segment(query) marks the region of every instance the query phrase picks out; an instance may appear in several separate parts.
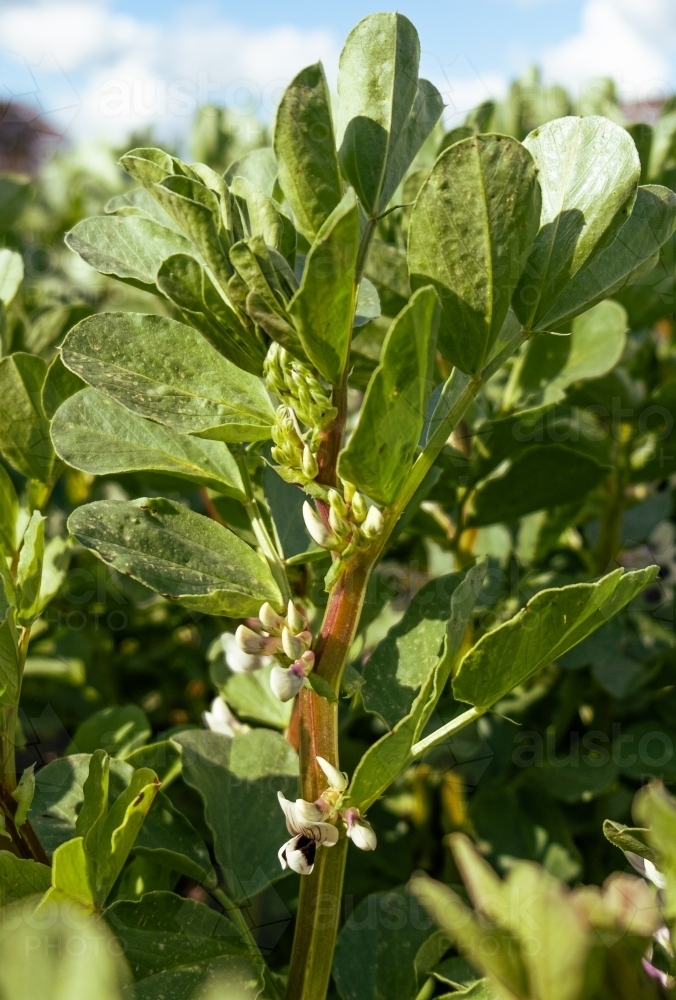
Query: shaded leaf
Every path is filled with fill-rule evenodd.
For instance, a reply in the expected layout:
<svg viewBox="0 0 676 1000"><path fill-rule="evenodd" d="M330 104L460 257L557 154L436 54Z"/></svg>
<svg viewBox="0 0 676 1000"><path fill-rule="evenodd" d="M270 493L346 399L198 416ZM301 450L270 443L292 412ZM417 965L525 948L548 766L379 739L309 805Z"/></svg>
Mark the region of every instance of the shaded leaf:
<svg viewBox="0 0 676 1000"><path fill-rule="evenodd" d="M8 248L1 248L0 253L0 301L6 308L10 305L17 293L24 276L24 266L21 254Z"/></svg>
<svg viewBox="0 0 676 1000"><path fill-rule="evenodd" d="M79 543L96 552L103 561L154 590L191 608L213 614L225 614L235 617L256 614L265 600L279 607L281 599L277 586L267 565L248 545L226 528L214 521L191 511L179 503L160 498L151 499L141 498L133 502L115 501L99 501L79 508L71 514L68 523L69 531Z"/></svg>
<svg viewBox="0 0 676 1000"><path fill-rule="evenodd" d="M106 707L96 712L78 726L68 751L69 755L79 753L93 754L101 749L112 757L123 759L135 749L147 742L151 734L151 727L145 712L136 705Z"/></svg>
<svg viewBox="0 0 676 1000"><path fill-rule="evenodd" d="M205 804L205 818L214 836L214 850L226 881L229 896L236 902L241 902L283 876L276 853L288 836L275 791L282 790L288 798L295 798L297 785L298 762L296 753L282 735L265 729L257 729L231 738L210 731L187 731L172 737L182 748L184 780L199 792Z"/></svg>
<svg viewBox="0 0 676 1000"><path fill-rule="evenodd" d="M143 470L166 472L193 483L242 498L245 494L239 467L224 442L205 440L176 431L132 413L114 399L94 389L86 388L68 399L57 411L52 424L52 440L57 454L71 467L96 475Z"/></svg>
<svg viewBox="0 0 676 1000"><path fill-rule="evenodd" d="M6 460L19 472L29 478L45 482L51 480L58 466L49 435L49 424L42 409L41 394L48 367L40 357L18 352L0 360L0 451Z"/></svg>
<svg viewBox="0 0 676 1000"><path fill-rule="evenodd" d="M6 906L17 900L36 895L41 895L49 889L51 884L51 871L47 866L34 861L19 858L3 849L0 853L0 907Z"/></svg>

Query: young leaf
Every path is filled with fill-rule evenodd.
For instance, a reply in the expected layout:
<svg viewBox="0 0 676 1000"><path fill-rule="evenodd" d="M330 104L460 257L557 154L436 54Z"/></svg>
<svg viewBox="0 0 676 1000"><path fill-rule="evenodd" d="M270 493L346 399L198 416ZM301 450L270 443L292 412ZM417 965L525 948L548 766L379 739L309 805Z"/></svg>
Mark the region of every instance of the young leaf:
<svg viewBox="0 0 676 1000"><path fill-rule="evenodd" d="M165 178L162 182L153 184L149 189L161 206L180 227L208 265L221 286L225 288L228 280L232 275L232 268L228 256L231 239L224 226L218 196L197 179L176 174Z"/></svg>
<svg viewBox="0 0 676 1000"><path fill-rule="evenodd" d="M195 258L182 254L176 254L164 260L157 274L156 283L161 292L182 311L193 326L199 330L216 350L239 367L255 375L261 375L265 350L260 337L246 329L237 314L225 300L211 279L208 272Z"/></svg>
<svg viewBox="0 0 676 1000"><path fill-rule="evenodd" d="M232 195L236 198L245 221L245 227L250 236L260 236L267 246L277 250L292 266L295 261L297 234L294 225L273 199L260 191L248 180L242 177L234 177L231 189Z"/></svg>
<svg viewBox="0 0 676 1000"><path fill-rule="evenodd" d="M274 417L274 411L261 380L233 365L212 348L197 331L173 320L157 316L128 313L104 313L84 319L70 331L62 347L63 362L89 384L114 398L129 410L184 432L217 438L224 441L263 440L269 437Z"/></svg>
<svg viewBox="0 0 676 1000"><path fill-rule="evenodd" d="M71 514L68 523L69 531L79 543L96 552L103 561L154 590L195 610L238 617L257 614L263 601L281 607L281 596L267 564L242 540L217 522L191 511L180 503L159 498L149 499L142 498L133 502L100 501L80 507Z"/></svg>
<svg viewBox="0 0 676 1000"><path fill-rule="evenodd" d="M3 849L0 853L0 908L7 906L13 902L30 896L41 895L49 889L51 884L51 871L46 865L30 860L22 859Z"/></svg>
<svg viewBox="0 0 676 1000"><path fill-rule="evenodd" d="M105 204L104 211L108 214L113 214L121 217L138 216L154 221L180 235L182 234L180 229L173 220L161 207L145 187L137 187L114 196Z"/></svg>
<svg viewBox="0 0 676 1000"><path fill-rule="evenodd" d="M21 254L8 248L1 248L0 253L0 301L6 308L10 305L17 293L24 276L24 266Z"/></svg>
<svg viewBox="0 0 676 1000"><path fill-rule="evenodd" d="M282 735L266 729L257 729L231 738L208 731L188 731L177 734L172 739L181 746L183 757L183 777L187 784L198 791L205 804L205 818L214 836L214 852L225 876L229 897L241 903L284 875L276 858L276 851L288 837L282 812L271 789L282 789L288 798L296 798L298 763L297 754Z"/></svg>
<svg viewBox="0 0 676 1000"><path fill-rule="evenodd" d="M658 262L660 249L673 234L676 224L676 194L666 187L652 185L638 188L637 198L630 216L621 228L613 242L587 266L582 267L568 283L539 322L541 329L559 330L564 323L601 300L610 297L648 274Z"/></svg>
<svg viewBox="0 0 676 1000"><path fill-rule="evenodd" d="M548 329L543 319L571 279L612 243L621 227L629 217L635 201L640 171L640 162L632 137L621 127L599 116L561 118L536 129L523 142L535 161L542 192L541 227L513 298L514 311L524 326L535 331Z"/></svg>
<svg viewBox="0 0 676 1000"><path fill-rule="evenodd" d="M339 460L339 471L342 478L356 485L379 503L387 504L393 501L401 484L408 474L423 427L428 402L433 385L435 349L440 310L438 296L432 287L418 290L393 323L384 342L381 362L369 382L358 424Z"/></svg>
<svg viewBox="0 0 676 1000"><path fill-rule="evenodd" d="M12 482L4 467L0 466L0 557L12 558L16 548L16 525L19 509L18 499Z"/></svg>
<svg viewBox="0 0 676 1000"><path fill-rule="evenodd" d="M259 954L252 951L229 918L202 903L165 891L156 891L145 894L140 901L116 901L106 912L106 919L114 931L132 970L136 984L135 990L149 1000L177 1000L192 994L204 977L206 983L213 979L220 985L222 976L227 977L227 996L243 999L258 995L262 987L263 961Z"/></svg>
<svg viewBox="0 0 676 1000"><path fill-rule="evenodd" d="M141 768L134 771L128 786L117 798L109 810L104 822L95 848L96 884L97 895L100 903L104 902L113 886L135 842L141 827L159 789L159 781L153 770Z"/></svg>
<svg viewBox="0 0 676 1000"><path fill-rule="evenodd" d="M409 20L399 13L378 13L364 18L349 34L340 58L338 89L340 101L336 132L342 173L355 189L368 215L374 218L384 211L420 148L440 117L443 107L441 95L429 81L418 79L420 48L417 32Z"/></svg>
<svg viewBox="0 0 676 1000"><path fill-rule="evenodd" d="M83 787L83 804L77 817L75 829L77 836L83 838L86 851L93 857L95 853L108 812L109 804L109 784L110 758L104 749L97 749L92 755L89 765L89 771Z"/></svg>
<svg viewBox="0 0 676 1000"><path fill-rule="evenodd" d="M513 618L482 636L461 662L453 683L455 699L469 703L481 710L486 710L537 671L562 655L605 623L630 602L658 576L658 566L650 566L644 569L623 573L619 568L594 583L583 583L539 591Z"/></svg>
<svg viewBox="0 0 676 1000"><path fill-rule="evenodd" d="M279 181L299 231L312 244L326 220L342 199L341 182L331 112L329 90L321 62L301 71L288 86L278 107L274 135L274 145L279 171Z"/></svg>
<svg viewBox="0 0 676 1000"><path fill-rule="evenodd" d="M523 448L517 451L491 475L477 483L468 502L466 521L467 526L478 526L499 523L510 523L531 512L560 506L575 500L581 500L607 477L610 470L582 452L557 444L544 444Z"/></svg>
<svg viewBox="0 0 676 1000"><path fill-rule="evenodd" d="M35 791L35 764L31 764L22 774L19 783L12 793L12 796L17 803L17 807L14 817L15 826L19 828L25 824Z"/></svg>
<svg viewBox="0 0 676 1000"><path fill-rule="evenodd" d="M103 216L89 218L79 222L65 237L66 244L93 268L106 275L110 275L145 291L154 292L157 273L163 260L173 254L179 253L194 255L193 245L186 238L154 221L138 216Z"/></svg>
<svg viewBox="0 0 676 1000"><path fill-rule="evenodd" d="M86 853L83 837L77 837L63 843L55 850L52 861L52 886L39 905L41 910L48 908L50 904L73 900L86 911L93 913L97 910L97 899L95 883L95 868L92 858Z"/></svg>
<svg viewBox="0 0 676 1000"><path fill-rule="evenodd" d="M289 304L288 308L306 354L324 378L333 385L339 383L347 361L355 309L356 289L355 281L359 238L359 220L357 204L353 192L348 192L320 229L307 257L301 286Z"/></svg>
<svg viewBox="0 0 676 1000"><path fill-rule="evenodd" d="M277 196L279 192L278 183L278 165L273 147L266 146L252 150L232 163L228 168L224 176L229 185L237 177L242 177L247 179L261 192L272 198Z"/></svg>
<svg viewBox="0 0 676 1000"><path fill-rule="evenodd" d="M17 575L17 592L18 596L17 611L19 619L26 622L30 621L37 615L40 601L40 590L44 553L44 527L46 518L41 515L39 511L34 510L24 536L19 556Z"/></svg>
<svg viewBox="0 0 676 1000"><path fill-rule="evenodd" d="M6 460L20 473L30 479L46 482L53 478L58 463L52 447L49 432L49 424L42 409L41 394L48 367L41 358L21 352L17 352L0 360L0 451Z"/></svg>
<svg viewBox="0 0 676 1000"><path fill-rule="evenodd" d="M119 163L122 168L147 188L173 174L185 172L180 161L163 150L151 147L139 147L129 151L120 158Z"/></svg>
<svg viewBox="0 0 676 1000"><path fill-rule="evenodd" d="M452 146L439 157L418 196L410 221L408 254L412 288L432 283L438 292L443 306L438 345L445 358L467 373L477 375L490 354L505 319L513 293L538 230L541 208L540 189L532 156L521 143L502 135L475 136Z"/></svg>
<svg viewBox="0 0 676 1000"><path fill-rule="evenodd" d="M94 389L86 388L68 399L57 411L52 424L52 440L57 454L71 467L96 475L142 470L166 472L193 483L244 499L245 492L238 465L223 441L204 440L176 431L132 413L115 400Z"/></svg>

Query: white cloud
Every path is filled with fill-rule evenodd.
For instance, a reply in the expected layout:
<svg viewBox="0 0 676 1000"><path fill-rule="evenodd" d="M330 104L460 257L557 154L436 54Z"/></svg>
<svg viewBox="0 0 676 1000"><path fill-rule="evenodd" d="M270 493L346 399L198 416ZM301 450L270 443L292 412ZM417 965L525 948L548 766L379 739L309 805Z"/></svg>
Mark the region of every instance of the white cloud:
<svg viewBox="0 0 676 1000"><path fill-rule="evenodd" d="M243 29L229 22L212 18L202 24L195 18L152 24L114 11L108 2L92 3L79 0L45 0L31 5L14 1L0 8L0 86L6 95L21 94L38 103L56 125L67 125L66 117L72 119L71 132L77 135L102 135L112 141L120 141L133 129L150 125L163 137L184 134L197 106L207 101L224 104L243 117L249 112L270 119L285 85L300 68L321 58L329 74L335 76L339 48L330 32L286 27L255 31ZM73 108L72 92L65 98L71 81L80 106ZM23 75L16 69L21 60L25 61ZM43 67L39 79L35 67ZM26 85L26 74L34 81Z"/></svg>
<svg viewBox="0 0 676 1000"><path fill-rule="evenodd" d="M566 84L575 94L590 77L603 75L614 77L624 99L630 102L662 97L673 90L670 55L676 43L676 6L672 0L588 0L582 12L581 26L578 33L541 53L540 62L548 79Z"/></svg>

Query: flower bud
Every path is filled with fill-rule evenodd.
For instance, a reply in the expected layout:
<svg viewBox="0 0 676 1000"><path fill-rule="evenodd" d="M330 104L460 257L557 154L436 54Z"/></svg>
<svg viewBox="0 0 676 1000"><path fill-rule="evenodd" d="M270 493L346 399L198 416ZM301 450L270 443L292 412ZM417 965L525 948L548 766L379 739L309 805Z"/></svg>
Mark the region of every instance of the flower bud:
<svg viewBox="0 0 676 1000"><path fill-rule="evenodd" d="M377 846L377 837L375 832L369 823L364 819L362 819L357 809L352 808L347 810L342 814L347 826L347 835L360 850L367 851L375 850Z"/></svg>
<svg viewBox="0 0 676 1000"><path fill-rule="evenodd" d="M301 668L305 674L309 673L313 669L315 662L315 653L311 650L306 650L301 656L298 662L300 664Z"/></svg>
<svg viewBox="0 0 676 1000"><path fill-rule="evenodd" d="M303 516L305 524L309 534L317 544L324 548L331 549L336 549L340 546L338 540L334 533L327 528L309 503L306 500L303 505Z"/></svg>
<svg viewBox="0 0 676 1000"><path fill-rule="evenodd" d="M316 760L329 782L330 787L340 792L344 791L348 785L348 775L337 768L322 757L317 756Z"/></svg>
<svg viewBox="0 0 676 1000"><path fill-rule="evenodd" d="M287 619L288 625L293 634L297 634L305 628L307 623L305 617L296 606L293 601L289 600L287 612Z"/></svg>
<svg viewBox="0 0 676 1000"><path fill-rule="evenodd" d="M291 660L297 660L305 650L302 641L291 633L287 627L284 627L281 638L283 651Z"/></svg>
<svg viewBox="0 0 676 1000"><path fill-rule="evenodd" d="M331 510L336 512L341 518L346 518L348 514L346 503L340 493L334 489L330 489L328 493L328 499Z"/></svg>
<svg viewBox="0 0 676 1000"><path fill-rule="evenodd" d="M210 730L232 738L239 733L247 732L251 729L248 725L241 723L231 711L226 702L218 695L212 702L210 711L203 712L203 718L206 725Z"/></svg>
<svg viewBox="0 0 676 1000"><path fill-rule="evenodd" d="M384 526L384 520L381 512L378 507L372 506L369 510L365 519L362 525L362 531L367 538L374 539L378 537L382 531Z"/></svg>
<svg viewBox="0 0 676 1000"><path fill-rule="evenodd" d="M239 625L236 631L235 635L238 645L244 652L253 655L261 654L266 651L267 643L266 637L261 636L248 627L243 625Z"/></svg>
<svg viewBox="0 0 676 1000"><path fill-rule="evenodd" d="M272 668L270 676L270 687L273 693L280 701L285 702L292 700L306 683L305 677L302 671L296 671L290 668L286 669L277 665Z"/></svg>
<svg viewBox="0 0 676 1000"><path fill-rule="evenodd" d="M303 449L302 470L305 476L309 479L313 479L317 476L319 469L317 461L308 444L305 444Z"/></svg>
<svg viewBox="0 0 676 1000"><path fill-rule="evenodd" d="M267 601L261 607L259 613L259 618L262 626L265 631L271 634L280 634L286 623L284 618L276 612Z"/></svg>
<svg viewBox="0 0 676 1000"><path fill-rule="evenodd" d="M368 515L368 508L363 496L359 492L355 492L352 498L351 505L351 514L353 519L358 523L362 523Z"/></svg>
<svg viewBox="0 0 676 1000"><path fill-rule="evenodd" d="M351 504L355 493L356 487L352 483L343 480L343 493L344 499L347 504Z"/></svg>
<svg viewBox="0 0 676 1000"><path fill-rule="evenodd" d="M306 629L296 634L295 638L300 643L302 647L302 651L304 652L310 648L312 641L312 633Z"/></svg>
<svg viewBox="0 0 676 1000"><path fill-rule="evenodd" d="M332 507L329 511L329 524L334 533L340 538L346 538L351 532L351 525Z"/></svg>

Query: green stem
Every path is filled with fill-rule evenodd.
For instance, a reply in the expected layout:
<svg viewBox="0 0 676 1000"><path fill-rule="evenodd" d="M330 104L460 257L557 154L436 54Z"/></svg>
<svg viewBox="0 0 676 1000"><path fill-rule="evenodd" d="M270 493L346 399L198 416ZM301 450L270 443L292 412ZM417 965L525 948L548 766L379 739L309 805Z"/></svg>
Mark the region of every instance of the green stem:
<svg viewBox="0 0 676 1000"><path fill-rule="evenodd" d="M253 959L261 962L263 966L265 983L264 992L266 1000L282 1000L282 996L263 959L250 927L242 911L227 895L222 889L216 888L212 893L221 904L228 917L239 932Z"/></svg>
<svg viewBox="0 0 676 1000"><path fill-rule="evenodd" d="M332 848L318 847L316 863L312 874L301 879L299 906L287 989L286 1000L324 1000L328 989L337 933L340 920L343 881L347 854L347 838L343 838Z"/></svg>
<svg viewBox="0 0 676 1000"><path fill-rule="evenodd" d="M414 745L411 749L411 757L416 758L448 739L483 715L485 711L472 707Z"/></svg>

